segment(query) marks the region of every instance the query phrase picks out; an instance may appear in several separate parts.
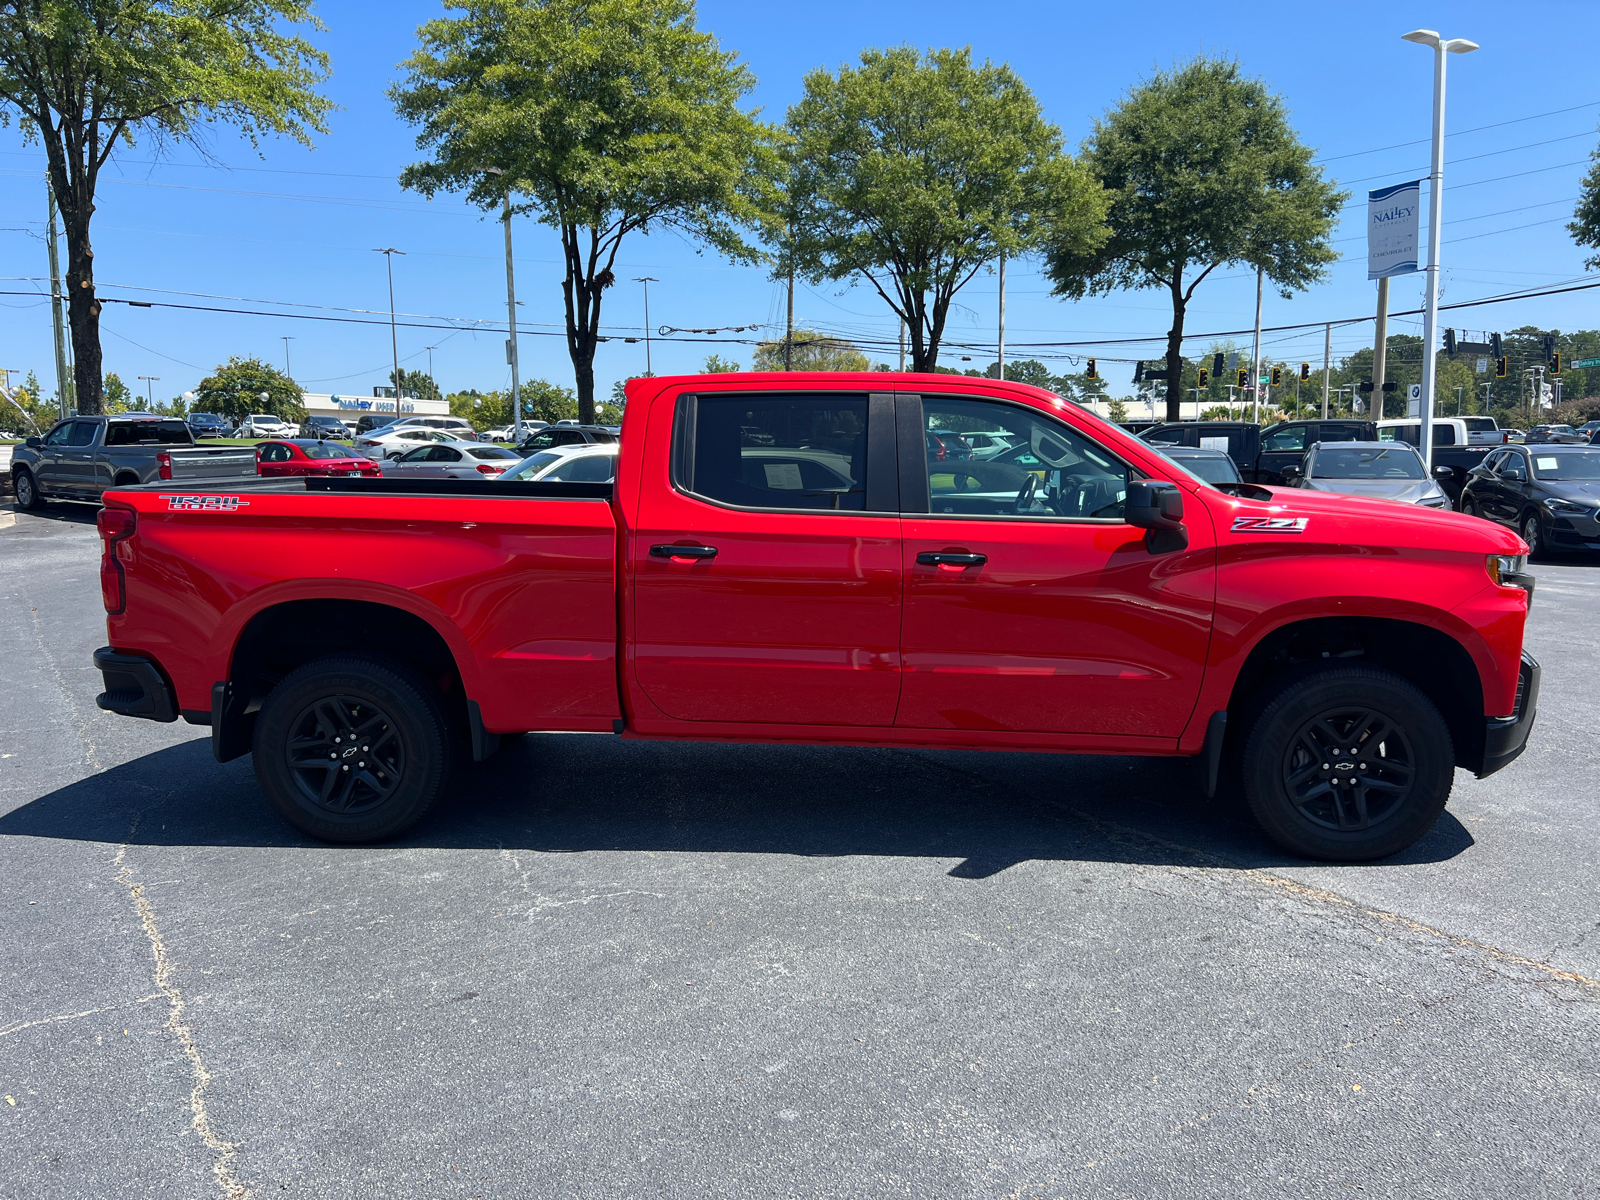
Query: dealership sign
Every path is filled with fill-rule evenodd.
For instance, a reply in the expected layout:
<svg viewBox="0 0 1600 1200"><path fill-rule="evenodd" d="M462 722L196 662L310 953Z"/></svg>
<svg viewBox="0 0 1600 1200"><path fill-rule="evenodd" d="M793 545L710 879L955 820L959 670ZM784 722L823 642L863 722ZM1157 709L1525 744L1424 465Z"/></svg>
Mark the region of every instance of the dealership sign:
<svg viewBox="0 0 1600 1200"><path fill-rule="evenodd" d="M1369 279L1379 279L1417 271L1420 218L1420 179L1369 192L1368 217Z"/></svg>

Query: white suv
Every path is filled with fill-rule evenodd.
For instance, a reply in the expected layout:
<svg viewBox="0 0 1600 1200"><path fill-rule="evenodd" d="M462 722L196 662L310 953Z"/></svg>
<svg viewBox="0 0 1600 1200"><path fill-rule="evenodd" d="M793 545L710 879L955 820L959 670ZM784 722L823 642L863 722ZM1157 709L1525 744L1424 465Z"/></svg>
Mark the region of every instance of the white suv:
<svg viewBox="0 0 1600 1200"><path fill-rule="evenodd" d="M296 436L298 431L296 427L289 424L273 414L251 414L240 426L236 432L236 436L243 437L272 438L288 438Z"/></svg>
<svg viewBox="0 0 1600 1200"><path fill-rule="evenodd" d="M426 428L447 432L462 440L476 440L477 435L471 423L462 418L451 416L406 416L398 419L385 427L386 431L393 432L405 428Z"/></svg>

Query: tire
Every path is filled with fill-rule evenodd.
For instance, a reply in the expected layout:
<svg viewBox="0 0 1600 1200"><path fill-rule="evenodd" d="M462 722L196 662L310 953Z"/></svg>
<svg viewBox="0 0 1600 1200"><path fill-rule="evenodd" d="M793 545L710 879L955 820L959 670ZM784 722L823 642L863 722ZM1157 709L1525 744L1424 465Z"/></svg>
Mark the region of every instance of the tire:
<svg viewBox="0 0 1600 1200"><path fill-rule="evenodd" d="M1406 848L1432 828L1446 805L1453 781L1455 754L1450 731L1436 707L1418 688L1391 672L1367 667L1315 667L1289 677L1262 705L1246 739L1241 766L1245 795L1254 816L1269 837L1287 851L1324 861L1359 862L1383 858ZM1334 780L1356 780L1355 786Z"/></svg>
<svg viewBox="0 0 1600 1200"><path fill-rule="evenodd" d="M13 488L15 495L15 508L24 511L38 511L43 507L44 501L30 472L25 469L20 469L13 473Z"/></svg>
<svg viewBox="0 0 1600 1200"><path fill-rule="evenodd" d="M1544 557L1545 548L1540 521L1537 512L1527 512L1519 522L1518 533L1529 546L1529 561Z"/></svg>
<svg viewBox="0 0 1600 1200"><path fill-rule="evenodd" d="M1478 516L1475 505L1469 497L1462 495L1459 500L1458 511L1463 515L1474 516Z"/></svg>
<svg viewBox="0 0 1600 1200"><path fill-rule="evenodd" d="M290 673L271 691L256 720L253 748L256 775L269 804L291 825L314 838L337 843L367 843L393 838L419 821L434 803L448 778L452 755L446 718L436 689L427 680L401 663L355 655L338 655L315 660ZM347 739L351 731L372 741Z"/></svg>

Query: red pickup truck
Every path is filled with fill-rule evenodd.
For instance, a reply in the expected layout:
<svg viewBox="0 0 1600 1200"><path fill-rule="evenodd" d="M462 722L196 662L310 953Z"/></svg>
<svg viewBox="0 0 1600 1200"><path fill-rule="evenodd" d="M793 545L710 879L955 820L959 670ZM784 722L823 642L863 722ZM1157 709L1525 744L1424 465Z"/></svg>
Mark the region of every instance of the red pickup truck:
<svg viewBox="0 0 1600 1200"><path fill-rule="evenodd" d="M870 745L1193 757L1207 793L1225 768L1272 839L1304 856L1351 861L1388 856L1423 835L1443 811L1457 766L1485 776L1521 754L1534 720L1540 668L1521 648L1533 583L1515 534L1475 518L1348 496L1200 481L1152 447L1050 393L1018 384L940 375L787 373L640 379L630 383L615 484L306 479L112 489L99 518L109 645L94 656L105 680L102 709L209 726L219 762L253 751L261 789L286 820L315 837L352 843L393 836L418 820L442 790L456 756L489 757L504 737L527 731L608 731L631 738ZM345 630L343 650L299 636L305 628Z"/></svg>

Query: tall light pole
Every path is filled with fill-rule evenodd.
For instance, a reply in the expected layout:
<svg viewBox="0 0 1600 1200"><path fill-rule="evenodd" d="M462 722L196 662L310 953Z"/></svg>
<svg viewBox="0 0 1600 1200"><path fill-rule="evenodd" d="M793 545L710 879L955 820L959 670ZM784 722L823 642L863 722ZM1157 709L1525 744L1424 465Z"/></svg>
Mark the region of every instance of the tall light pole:
<svg viewBox="0 0 1600 1200"><path fill-rule="evenodd" d="M393 377L395 404L394 412L397 420L400 414L401 380L398 358L395 310L392 269L392 258L396 253L404 256L405 252L391 248L374 248L373 252L384 253L388 267L388 277L391 314L391 331L393 366Z"/></svg>
<svg viewBox="0 0 1600 1200"><path fill-rule="evenodd" d="M1005 377L1005 277L1006 256L1002 250L999 256L998 276L998 329L997 346L998 378L1003 381Z"/></svg>
<svg viewBox="0 0 1600 1200"><path fill-rule="evenodd" d="M438 391L434 375L432 355L437 346L430 346L425 347L428 354L428 364L429 362L428 374L430 389L433 393ZM430 394L429 400L433 398Z"/></svg>
<svg viewBox="0 0 1600 1200"><path fill-rule="evenodd" d="M161 377L156 377L140 375L138 379L147 382L147 409L153 412L153 381L159 381Z"/></svg>
<svg viewBox="0 0 1600 1200"><path fill-rule="evenodd" d="M285 373L286 377L292 378L292 371L290 360L289 342L296 339L291 335L280 335L280 340L285 341L285 358L286 368ZM391 299L392 297L392 283L391 285Z"/></svg>
<svg viewBox="0 0 1600 1200"><path fill-rule="evenodd" d="M647 359L647 374L653 374L653 370L651 354L651 330L648 305L648 283L660 281L652 277L636 277L635 281L643 284L644 294L644 312Z"/></svg>
<svg viewBox="0 0 1600 1200"><path fill-rule="evenodd" d="M1252 374L1252 382L1251 393L1254 400L1252 422L1259 423L1260 417L1260 370L1261 314L1264 268L1258 267L1257 293L1256 297L1254 338L1251 368Z"/></svg>
<svg viewBox="0 0 1600 1200"><path fill-rule="evenodd" d="M513 412L513 445L520 445L523 425L520 391L517 326L513 263L511 221L512 213L509 196L511 186L509 182L503 195L502 216L504 237L507 289L508 321L507 362L511 369L511 404ZM491 166L484 168L486 174L505 176L503 168Z"/></svg>
<svg viewBox="0 0 1600 1200"><path fill-rule="evenodd" d="M1420 439L1427 472L1432 472L1432 427L1436 381L1436 352L1441 239L1444 124L1446 85L1446 53L1469 53L1480 47L1467 39L1444 39L1434 30L1416 30L1403 35L1403 40L1433 47L1435 54L1431 169L1430 182L1429 255L1426 271Z"/></svg>

